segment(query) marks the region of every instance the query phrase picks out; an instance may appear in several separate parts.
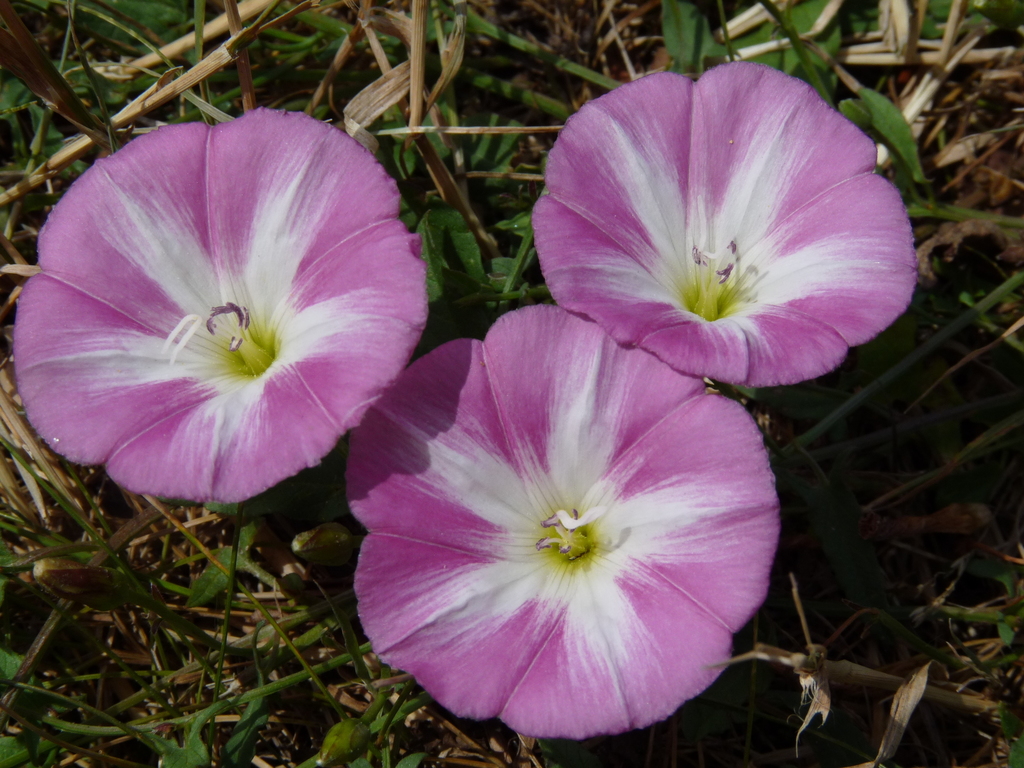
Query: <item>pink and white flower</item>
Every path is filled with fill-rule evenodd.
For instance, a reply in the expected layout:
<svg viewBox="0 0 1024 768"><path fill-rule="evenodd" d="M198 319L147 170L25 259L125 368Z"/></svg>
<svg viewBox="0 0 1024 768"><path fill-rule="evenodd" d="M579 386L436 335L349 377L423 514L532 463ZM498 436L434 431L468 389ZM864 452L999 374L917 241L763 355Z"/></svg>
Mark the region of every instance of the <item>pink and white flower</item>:
<svg viewBox="0 0 1024 768"><path fill-rule="evenodd" d="M198 123L163 127L138 138L79 177L55 208L38 237L41 274L30 280L20 300L14 339L17 380L29 419L50 446L77 463L106 464L110 476L130 490L198 501L237 502L320 460L404 367L426 321L424 265L418 257L419 240L398 221L399 197L395 183L369 153L342 132L304 115L260 109L214 128Z"/></svg>
<svg viewBox="0 0 1024 768"><path fill-rule="evenodd" d="M530 736L579 738L645 726L665 717L712 682L730 651L732 634L748 620L764 598L778 531L778 503L762 437L743 407L723 397L706 394L701 380L679 374L646 352L620 347L596 325L553 306L522 308L498 320L483 342L466 339L450 342L415 362L369 411L351 437L347 492L354 514L368 528L354 580L363 627L382 660L412 673L435 699L461 717L500 717L516 730Z"/></svg>
<svg viewBox="0 0 1024 768"><path fill-rule="evenodd" d="M533 219L540 262L553 296L564 307L592 318L621 343L641 346L681 372L753 386L793 383L826 373L842 361L849 347L869 341L907 308L915 281L915 258L910 224L896 189L874 172L876 149L870 138L821 100L808 85L771 68L747 62L715 66L695 83L671 72L647 76L590 102L568 121L550 153L545 176L548 193L536 205Z"/></svg>

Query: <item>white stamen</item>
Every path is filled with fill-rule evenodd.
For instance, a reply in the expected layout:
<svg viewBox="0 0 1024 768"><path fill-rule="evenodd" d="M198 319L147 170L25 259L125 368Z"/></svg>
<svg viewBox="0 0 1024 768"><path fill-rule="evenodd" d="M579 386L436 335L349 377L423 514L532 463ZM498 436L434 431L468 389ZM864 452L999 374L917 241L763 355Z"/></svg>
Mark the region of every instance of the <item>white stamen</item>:
<svg viewBox="0 0 1024 768"><path fill-rule="evenodd" d="M176 337L184 330L185 332L175 346L170 356L170 365L174 364L179 353L187 344L194 334L196 333L202 322L202 318L195 314L189 314L182 318L165 340L161 350L161 354L166 354Z"/></svg>
<svg viewBox="0 0 1024 768"><path fill-rule="evenodd" d="M558 510L555 514L562 526L567 530L572 531L595 520L603 514L608 508L600 505L588 509L581 517L575 508L571 514L565 510Z"/></svg>

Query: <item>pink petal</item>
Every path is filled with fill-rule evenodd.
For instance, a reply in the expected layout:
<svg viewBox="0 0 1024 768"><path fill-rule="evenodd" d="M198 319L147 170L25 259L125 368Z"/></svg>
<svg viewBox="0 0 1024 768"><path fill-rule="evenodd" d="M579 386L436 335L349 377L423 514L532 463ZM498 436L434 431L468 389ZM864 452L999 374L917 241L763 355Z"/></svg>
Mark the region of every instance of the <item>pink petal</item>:
<svg viewBox="0 0 1024 768"><path fill-rule="evenodd" d="M552 307L540 307L500 318L484 345L484 361L504 427L519 467L536 467L570 483L549 489L558 497L577 497L606 471L611 457L620 454L650 430L673 409L704 391L700 380L680 376L650 356L620 347L597 326Z"/></svg>
<svg viewBox="0 0 1024 768"><path fill-rule="evenodd" d="M718 672L707 668L728 656L732 633L746 621L763 599L778 529L778 504L760 434L740 405L705 394L701 381L680 375L644 351L620 347L590 323L555 307L537 306L509 313L494 325L483 343L465 340L445 344L414 363L372 408L352 436L347 480L353 512L368 529L354 582L363 626L382 660L408 671L443 705L462 717L500 717L519 732L533 736L579 738L645 726L664 717L711 682ZM585 512L603 504L607 509L592 525L603 536L600 554L587 569L557 576L536 544L554 510L578 506ZM566 706L567 701L586 701L587 707Z"/></svg>
<svg viewBox="0 0 1024 768"><path fill-rule="evenodd" d="M403 386L392 386L368 411L359 427L352 432L347 470L347 495L350 503L366 527L386 533L477 553L486 550L492 537L501 535L503 527L497 524L529 502L512 459L488 380L480 342L466 339L450 342L413 363L400 377ZM425 527L421 521L429 514L436 524Z"/></svg>
<svg viewBox="0 0 1024 768"><path fill-rule="evenodd" d="M854 177L833 187L795 213L765 239L764 250L778 255L772 263L768 277L760 287L768 302L796 310L827 323L852 347L872 339L879 327L886 327L904 311L917 279L916 259L909 257L908 244L913 242L913 234L898 192L884 178L871 174ZM864 221L873 222L873 226L865 227Z"/></svg>
<svg viewBox="0 0 1024 768"><path fill-rule="evenodd" d="M214 129L201 124L164 127L140 137L81 176L59 202L39 238L41 275L31 280L20 300L14 350L20 390L31 422L51 445L76 461L107 464L111 476L132 490L200 501L240 501L317 462L404 367L426 321L425 266L418 257L419 241L397 221L399 195L395 184L367 151L340 131L303 115L257 110ZM202 351L213 344L206 329L171 362L163 342L185 315L205 317L227 301L237 303L278 337L277 360L257 378L236 375ZM234 319L220 318L216 327L224 345Z"/></svg>
<svg viewBox="0 0 1024 768"><path fill-rule="evenodd" d="M873 172L877 153L874 143L852 123L826 104L808 83L764 65L743 63L714 67L701 77L695 89L691 142L690 189L690 216L694 218L701 203L716 221L719 238L727 242L734 237L742 253L789 216L834 185L852 177ZM704 198L699 204L696 193Z"/></svg>
<svg viewBox="0 0 1024 768"><path fill-rule="evenodd" d="M563 307L594 319L620 343L642 346L681 372L755 386L790 383L824 374L840 363L849 345L862 343L878 333L907 307L913 287L914 253L909 223L896 191L886 180L873 175L875 145L851 123L829 107L804 83L767 67L742 62L714 67L693 86L688 79L667 73L648 76L588 103L568 122L550 154L545 178L549 192L535 206L534 223L541 266L553 295ZM720 260L702 268L719 270L734 262L735 272L725 273L747 298L726 315L710 322L684 307L680 286L691 285L694 263L707 255Z"/></svg>
<svg viewBox="0 0 1024 768"><path fill-rule="evenodd" d="M215 387L180 376L182 368L172 369L159 353L162 342L135 319L44 273L29 280L20 298L15 333L15 345L19 394L27 405L34 427L51 447L74 461L87 464L104 463L115 447L165 415L198 406L217 393Z"/></svg>
<svg viewBox="0 0 1024 768"><path fill-rule="evenodd" d="M210 203L210 229L215 257L229 272L264 289L258 298L273 304L287 297L297 273L311 268L329 252L366 229L390 220L392 224L399 214L399 196L395 182L367 150L333 126L309 119L304 114L258 109L247 114L244 121L227 122L211 132L208 148L209 168L206 193Z"/></svg>
<svg viewBox="0 0 1024 768"><path fill-rule="evenodd" d="M39 238L39 264L46 273L166 336L184 314L183 305L213 306L219 303L215 280L216 268L210 261L206 199L201 181L206 173L205 141L210 129L202 123L168 126L141 136L111 157L100 159L72 185L42 226Z"/></svg>

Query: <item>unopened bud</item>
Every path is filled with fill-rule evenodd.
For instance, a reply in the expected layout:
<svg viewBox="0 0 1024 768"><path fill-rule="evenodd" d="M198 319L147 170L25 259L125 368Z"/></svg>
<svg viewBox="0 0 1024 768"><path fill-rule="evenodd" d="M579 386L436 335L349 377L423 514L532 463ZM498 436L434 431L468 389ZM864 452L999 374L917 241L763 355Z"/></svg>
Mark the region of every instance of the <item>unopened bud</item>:
<svg viewBox="0 0 1024 768"><path fill-rule="evenodd" d="M38 560L33 567L33 578L57 597L82 603L97 610L112 610L127 602L127 595L122 576L115 569L84 564L68 558L55 557Z"/></svg>
<svg viewBox="0 0 1024 768"><path fill-rule="evenodd" d="M343 565L348 562L356 543L355 537L341 524L334 522L328 522L310 530L299 534L294 538L291 546L294 554L310 562L323 565Z"/></svg>
<svg viewBox="0 0 1024 768"><path fill-rule="evenodd" d="M347 719L338 723L328 731L317 757L317 765L323 768L331 768L349 763L361 757L366 751L371 739L371 733L368 727L358 719Z"/></svg>

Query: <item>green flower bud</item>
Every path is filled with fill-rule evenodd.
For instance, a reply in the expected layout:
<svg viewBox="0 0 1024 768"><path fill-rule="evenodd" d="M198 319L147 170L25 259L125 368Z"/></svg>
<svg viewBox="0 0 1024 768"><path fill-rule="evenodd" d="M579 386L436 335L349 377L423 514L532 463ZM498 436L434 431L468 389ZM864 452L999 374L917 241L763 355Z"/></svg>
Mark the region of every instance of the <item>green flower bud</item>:
<svg viewBox="0 0 1024 768"><path fill-rule="evenodd" d="M973 0L972 5L974 9L1003 29L1015 30L1024 23L1024 3L1020 0Z"/></svg>
<svg viewBox="0 0 1024 768"><path fill-rule="evenodd" d="M368 727L358 719L347 719L335 725L328 731L317 757L317 765L323 768L331 768L349 763L361 757L365 752L371 741L371 733Z"/></svg>
<svg viewBox="0 0 1024 768"><path fill-rule="evenodd" d="M310 530L299 534L294 538L291 546L294 554L310 562L325 565L342 565L348 562L356 543L355 537L341 524L334 522L328 522Z"/></svg>
<svg viewBox="0 0 1024 768"><path fill-rule="evenodd" d="M33 576L35 581L59 598L75 601L101 611L111 610L120 606L127 601L128 591L125 587L122 575L113 569L99 566L87 565L68 558L53 557L40 559L33 566Z"/></svg>

